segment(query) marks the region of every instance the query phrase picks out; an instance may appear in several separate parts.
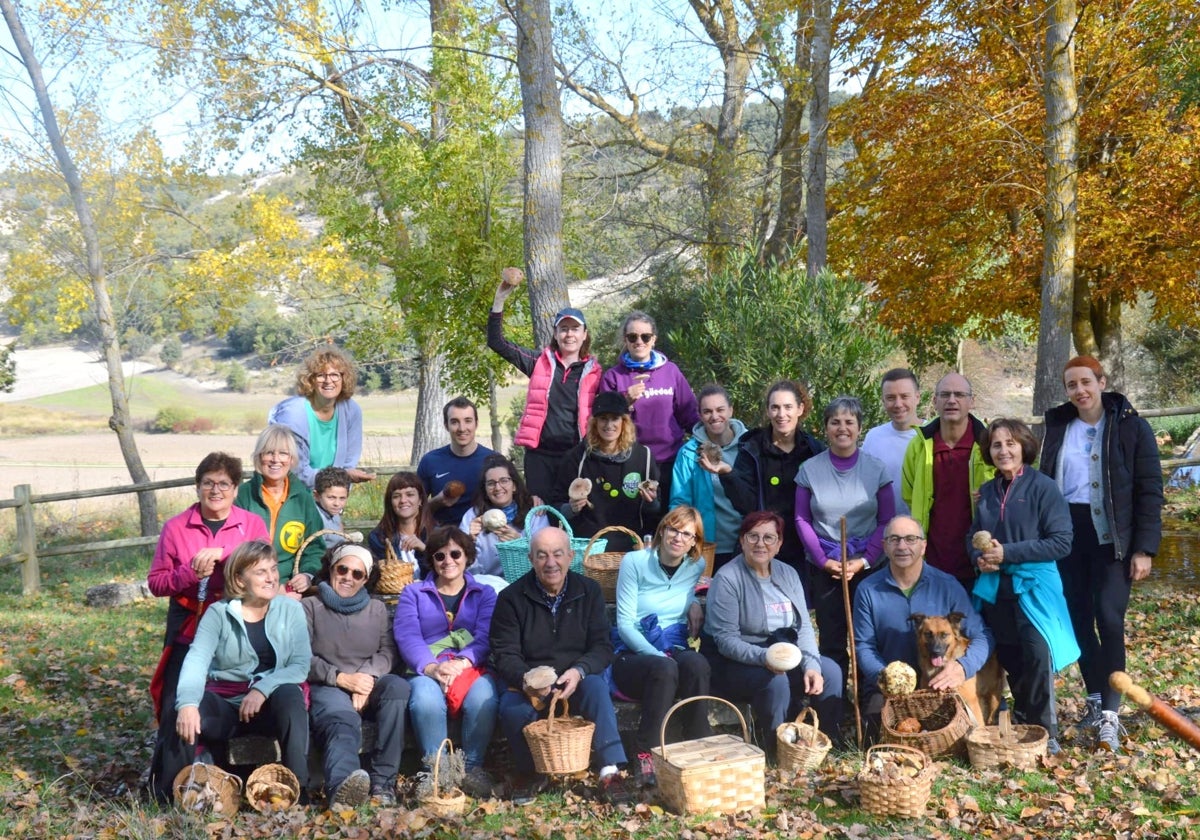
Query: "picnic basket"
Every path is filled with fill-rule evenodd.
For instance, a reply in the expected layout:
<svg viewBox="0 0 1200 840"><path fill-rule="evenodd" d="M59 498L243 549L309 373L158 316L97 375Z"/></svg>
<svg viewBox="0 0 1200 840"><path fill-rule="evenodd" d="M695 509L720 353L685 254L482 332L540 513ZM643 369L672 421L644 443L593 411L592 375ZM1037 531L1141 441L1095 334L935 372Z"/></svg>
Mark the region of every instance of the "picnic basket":
<svg viewBox="0 0 1200 840"><path fill-rule="evenodd" d="M1009 712L1003 709L999 714L998 726L982 726L974 728L967 736L967 747L972 768L985 769L1009 766L1019 769L1029 769L1037 766L1038 759L1047 754L1048 732L1043 726L1028 724L1011 725Z"/></svg>
<svg viewBox="0 0 1200 840"><path fill-rule="evenodd" d="M580 717L569 717L569 702L557 694L552 695L548 718L534 721L524 727L523 733L532 755L536 771L540 773L565 775L588 770L595 724ZM561 702L562 714L556 718L555 708Z"/></svg>
<svg viewBox="0 0 1200 840"><path fill-rule="evenodd" d="M453 753L453 744L447 737L440 744L434 760L432 786L430 793L420 799L421 806L431 811L439 817L458 816L464 813L467 802L467 798L464 792L456 787L444 792L439 789L439 776L442 757L448 745Z"/></svg>
<svg viewBox="0 0 1200 840"><path fill-rule="evenodd" d="M375 590L378 594L389 595L397 595L409 584L413 581L414 572L412 564L397 557L391 539L386 539L385 543L386 555L384 559L379 562L379 575L376 583Z"/></svg>
<svg viewBox="0 0 1200 840"><path fill-rule="evenodd" d="M750 742L746 720L735 705L718 697L699 695L676 702L665 715L660 730L660 746L651 749L659 793L665 805L677 813L711 812L729 814L763 808L765 801L765 753ZM668 722L674 712L689 702L712 700L724 703L734 710L742 727L742 737L722 734L667 745L665 740Z"/></svg>
<svg viewBox="0 0 1200 840"><path fill-rule="evenodd" d="M616 587L620 564L627 551L605 551L601 549L599 553L592 553L592 547L601 536L614 531L623 533L632 538L633 546L630 551L640 550L646 547L640 536L631 530L622 526L608 526L598 530L585 547L583 563L584 574L599 583L606 602L614 603L616 595Z"/></svg>
<svg viewBox="0 0 1200 840"><path fill-rule="evenodd" d="M819 718L813 706L807 706L797 717L794 723L783 723L776 729L777 745L777 763L780 769L791 772L815 769L820 766L832 747L831 739L819 730ZM794 727L799 732L795 742L785 740L784 734L787 727ZM805 718L811 718L810 722L805 722Z"/></svg>
<svg viewBox="0 0 1200 840"><path fill-rule="evenodd" d="M931 760L921 751L898 744L878 744L868 749L858 780L861 808L871 814L906 817L919 817L924 815L937 769Z"/></svg>
<svg viewBox="0 0 1200 840"><path fill-rule="evenodd" d="M212 764L194 763L181 769L174 779L172 786L175 802L182 810L194 813L209 812L232 818L239 809L242 788L241 781L238 777Z"/></svg>
<svg viewBox="0 0 1200 840"><path fill-rule="evenodd" d="M569 523L563 514L551 505L540 505L532 508L526 516L523 535L515 540L497 543L496 548L501 563L504 580L512 583L528 572L531 568L528 557L530 541L529 534L533 519L539 513L553 514L569 537L574 556L569 570L582 574L584 553L589 544L589 538L576 537ZM596 543L595 550L605 551L607 540Z"/></svg>
<svg viewBox="0 0 1200 840"><path fill-rule="evenodd" d="M957 692L942 692L926 689L887 698L884 704L881 716L883 734L882 743L905 745L919 750L932 759L947 754L966 758L966 735L970 727L970 720L963 702ZM905 718L915 718L921 722L923 731L916 733L897 732L896 727Z"/></svg>
<svg viewBox="0 0 1200 840"><path fill-rule="evenodd" d="M298 801L300 792L299 781L293 772L282 764L273 763L259 766L246 780L246 796L251 806L261 813L271 813L289 808Z"/></svg>

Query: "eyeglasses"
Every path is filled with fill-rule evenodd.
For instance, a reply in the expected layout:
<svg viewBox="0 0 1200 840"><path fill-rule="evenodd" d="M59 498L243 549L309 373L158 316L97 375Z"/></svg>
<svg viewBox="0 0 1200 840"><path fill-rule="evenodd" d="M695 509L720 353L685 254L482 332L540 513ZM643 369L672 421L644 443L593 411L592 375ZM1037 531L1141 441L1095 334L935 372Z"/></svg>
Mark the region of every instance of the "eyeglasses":
<svg viewBox="0 0 1200 840"><path fill-rule="evenodd" d="M744 539L751 544L756 545L761 544L765 546L771 546L779 542L779 537L774 534L766 534L748 533L744 535Z"/></svg>
<svg viewBox="0 0 1200 840"><path fill-rule="evenodd" d="M639 340L643 343L649 343L654 337L654 333L627 333L625 336L626 341L631 344L637 343Z"/></svg>
<svg viewBox="0 0 1200 840"><path fill-rule="evenodd" d="M892 546L896 546L902 543L909 546L913 546L925 539L918 535L890 535L884 538L884 542Z"/></svg>
<svg viewBox="0 0 1200 840"><path fill-rule="evenodd" d="M460 549L451 549L447 551L440 551L434 554L433 558L435 562L444 562L448 556L451 560L458 561L464 556L464 552Z"/></svg>
<svg viewBox="0 0 1200 840"><path fill-rule="evenodd" d="M340 373L323 373L317 375L315 378L320 381L341 381L344 376Z"/></svg>
<svg viewBox="0 0 1200 840"><path fill-rule="evenodd" d="M938 398L943 400L953 398L961 400L972 397L972 393L968 391L939 391L935 394Z"/></svg>
<svg viewBox="0 0 1200 840"><path fill-rule="evenodd" d="M356 581L362 581L366 579L367 575L365 571L342 564L340 564L334 567L335 574L339 576L350 576Z"/></svg>
<svg viewBox="0 0 1200 840"><path fill-rule="evenodd" d="M201 489L206 491L217 490L223 493L227 492L233 488L233 483L226 481L221 481L203 480L200 484Z"/></svg>
<svg viewBox="0 0 1200 840"><path fill-rule="evenodd" d="M485 481L485 489L495 489L501 487L509 486L513 484L512 478L506 476L498 479Z"/></svg>
<svg viewBox="0 0 1200 840"><path fill-rule="evenodd" d="M689 542L695 539L696 535L690 532L680 530L670 526L666 526L663 531L668 538L678 538L683 540Z"/></svg>

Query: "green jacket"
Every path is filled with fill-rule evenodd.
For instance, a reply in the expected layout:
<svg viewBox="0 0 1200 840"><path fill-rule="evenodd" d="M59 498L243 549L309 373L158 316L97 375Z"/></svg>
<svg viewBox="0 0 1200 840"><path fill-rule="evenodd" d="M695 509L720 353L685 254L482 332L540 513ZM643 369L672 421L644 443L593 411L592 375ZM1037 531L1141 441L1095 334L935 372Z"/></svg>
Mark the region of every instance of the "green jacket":
<svg viewBox="0 0 1200 840"><path fill-rule="evenodd" d="M934 494L933 483L933 464L934 436L940 425L940 419L936 419L919 428L919 432L909 443L902 465L902 495L914 518L928 531ZM984 424L973 415L969 415L974 441L970 455L970 472L969 481L972 515L974 513L980 488L994 475L994 468L984 463L979 443L986 430Z"/></svg>
<svg viewBox="0 0 1200 840"><path fill-rule="evenodd" d="M278 557L281 581L285 583L291 578L295 555L306 538L323 529L323 521L310 491L295 473L289 473L288 494L278 514L272 540ZM258 515L270 528L271 515L262 498L262 476L256 471L249 482L243 483L239 489L235 503L239 507ZM317 538L305 548L300 565L300 571L315 576L320 570L325 547L323 538Z"/></svg>

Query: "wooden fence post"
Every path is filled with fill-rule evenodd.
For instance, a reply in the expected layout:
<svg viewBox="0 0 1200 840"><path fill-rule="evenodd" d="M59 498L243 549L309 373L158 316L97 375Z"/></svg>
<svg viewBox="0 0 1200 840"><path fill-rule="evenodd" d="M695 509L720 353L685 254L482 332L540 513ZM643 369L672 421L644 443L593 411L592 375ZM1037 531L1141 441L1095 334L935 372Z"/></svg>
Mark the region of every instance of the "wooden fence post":
<svg viewBox="0 0 1200 840"><path fill-rule="evenodd" d="M36 595L40 587L40 571L36 548L36 537L34 511L31 501L32 491L28 484L14 487L14 499L18 504L16 510L17 540L19 549L25 556L22 566L22 592L24 596Z"/></svg>

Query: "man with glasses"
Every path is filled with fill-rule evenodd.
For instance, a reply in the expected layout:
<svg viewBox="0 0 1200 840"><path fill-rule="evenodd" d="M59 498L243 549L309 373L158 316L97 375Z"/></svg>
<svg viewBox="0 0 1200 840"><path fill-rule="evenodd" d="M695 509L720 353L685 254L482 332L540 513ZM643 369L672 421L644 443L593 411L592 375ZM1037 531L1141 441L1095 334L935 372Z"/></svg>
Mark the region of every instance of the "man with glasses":
<svg viewBox="0 0 1200 840"><path fill-rule="evenodd" d="M970 640L967 652L955 662L950 663L930 681L930 689L952 691L975 674L987 661L994 647L993 636L971 604L970 598L954 577L925 563L926 538L920 523L910 516L896 516L885 529L884 549L890 562L879 572L864 579L854 596L853 621L863 715L869 736L878 735L883 698L878 686L879 678L885 667L893 661L903 661L918 670L918 659L915 629L911 620L913 615L938 616L961 615L960 632Z"/></svg>
<svg viewBox="0 0 1200 840"><path fill-rule="evenodd" d="M984 424L970 413L974 403L970 382L962 375L953 372L942 377L935 388L934 405L938 417L920 428L906 450L902 468L902 496L911 513L929 536L926 554L929 564L954 576L969 593L974 584L975 572L967 553L966 536L973 518L975 502L981 486L993 476L993 469L984 463L979 443L985 432Z"/></svg>
<svg viewBox="0 0 1200 840"><path fill-rule="evenodd" d="M451 438L448 445L426 453L419 462L417 472L430 498L430 507L437 524L458 526L470 505L471 497L479 483L484 461L494 451L476 442L478 419L476 405L468 398L460 396L449 401L443 408L444 425ZM466 490L453 500L442 498L442 492L450 481L460 481Z"/></svg>

